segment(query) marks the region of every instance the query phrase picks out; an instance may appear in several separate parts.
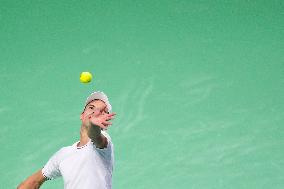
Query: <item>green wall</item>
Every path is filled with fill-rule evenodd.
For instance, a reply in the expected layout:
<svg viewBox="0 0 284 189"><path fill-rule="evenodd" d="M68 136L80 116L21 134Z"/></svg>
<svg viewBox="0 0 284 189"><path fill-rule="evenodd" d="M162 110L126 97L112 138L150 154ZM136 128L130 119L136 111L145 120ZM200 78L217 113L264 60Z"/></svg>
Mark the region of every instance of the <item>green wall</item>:
<svg viewBox="0 0 284 189"><path fill-rule="evenodd" d="M79 117L86 98L93 90L103 90L109 97L117 116L109 132L115 144L115 154L116 162L113 180L113 189L174 189L221 189L254 189L267 188L280 189L284 188L284 112L283 98L284 94L284 63L283 59L284 13L284 1L271 0L261 1L254 0L210 1L170 0L112 1L108 0L70 1L24 1L0 0L0 118L1 124L0 141L1 145L0 178L1 188L15 188L23 180L44 165L52 154L62 147L73 144L79 137L80 121ZM91 71L95 77L91 84L80 84L79 77L81 71ZM52 189L63 188L63 179L58 179L44 184L42 189Z"/></svg>

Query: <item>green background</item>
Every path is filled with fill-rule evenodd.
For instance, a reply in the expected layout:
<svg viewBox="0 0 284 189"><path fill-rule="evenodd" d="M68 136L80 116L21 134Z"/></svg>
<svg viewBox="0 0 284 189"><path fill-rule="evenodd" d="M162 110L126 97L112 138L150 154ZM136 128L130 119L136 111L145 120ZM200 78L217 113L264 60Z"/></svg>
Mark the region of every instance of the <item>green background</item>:
<svg viewBox="0 0 284 189"><path fill-rule="evenodd" d="M135 1L131 0L112 1L106 0L58 1L28 0L24 1L0 0L0 118L1 124L0 139L1 147L0 178L1 188L15 188L20 182L43 166L52 154L64 146L70 145L79 139L80 115L86 97L94 90L102 90L107 94L117 115L109 131L115 145L115 168L113 178L113 189L175 188L182 189L213 189L226 188L235 189L284 188L284 107L283 103L284 89L284 63L283 59L284 25L284 2L279 0L234 0L230 1L148 0ZM81 84L78 77L82 71L90 71L95 76L91 84ZM45 182L42 189L50 189L63 188L63 179Z"/></svg>

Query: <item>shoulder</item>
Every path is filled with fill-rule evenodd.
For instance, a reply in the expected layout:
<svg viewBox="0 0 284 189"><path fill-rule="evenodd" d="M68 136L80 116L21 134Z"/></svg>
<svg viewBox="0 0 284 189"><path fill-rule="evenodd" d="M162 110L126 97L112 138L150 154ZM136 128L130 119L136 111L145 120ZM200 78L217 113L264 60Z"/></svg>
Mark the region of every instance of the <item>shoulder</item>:
<svg viewBox="0 0 284 189"><path fill-rule="evenodd" d="M78 142L75 143L69 146L65 146L59 149L58 152L60 153L64 153L69 152L74 150L74 148Z"/></svg>
<svg viewBox="0 0 284 189"><path fill-rule="evenodd" d="M63 159L74 152L74 143L73 145L67 146L65 146L61 148L53 154L52 158L55 159L59 161Z"/></svg>

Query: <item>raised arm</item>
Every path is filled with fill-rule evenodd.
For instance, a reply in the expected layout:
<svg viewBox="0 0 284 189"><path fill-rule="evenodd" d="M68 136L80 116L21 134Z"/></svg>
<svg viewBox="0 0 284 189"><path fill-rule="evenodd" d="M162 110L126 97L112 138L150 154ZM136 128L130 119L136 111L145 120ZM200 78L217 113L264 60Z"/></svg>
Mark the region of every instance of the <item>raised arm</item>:
<svg viewBox="0 0 284 189"><path fill-rule="evenodd" d="M18 186L17 189L39 189L41 185L45 182L46 179L45 178L42 174L42 170L40 170L38 171L29 177Z"/></svg>
<svg viewBox="0 0 284 189"><path fill-rule="evenodd" d="M101 132L102 129L107 129L110 124L111 126L111 122L107 122L110 120L115 116L115 113L100 115L96 114L96 112L88 117L89 119L90 124L89 125L87 128L88 129L87 133L89 137L90 138L91 138L95 145L99 148L103 148L107 147L108 141L107 143L107 139Z"/></svg>

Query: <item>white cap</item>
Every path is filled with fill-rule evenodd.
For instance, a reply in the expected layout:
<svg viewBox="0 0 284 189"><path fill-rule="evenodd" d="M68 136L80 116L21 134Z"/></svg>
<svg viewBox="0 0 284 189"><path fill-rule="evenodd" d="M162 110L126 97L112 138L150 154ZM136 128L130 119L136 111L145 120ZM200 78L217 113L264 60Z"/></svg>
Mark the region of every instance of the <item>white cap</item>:
<svg viewBox="0 0 284 189"><path fill-rule="evenodd" d="M85 107L92 101L96 99L102 100L106 105L109 113L110 112L111 112L112 107L110 103L109 102L108 98L103 92L99 91L96 91L92 93L91 94L87 99L85 103Z"/></svg>

